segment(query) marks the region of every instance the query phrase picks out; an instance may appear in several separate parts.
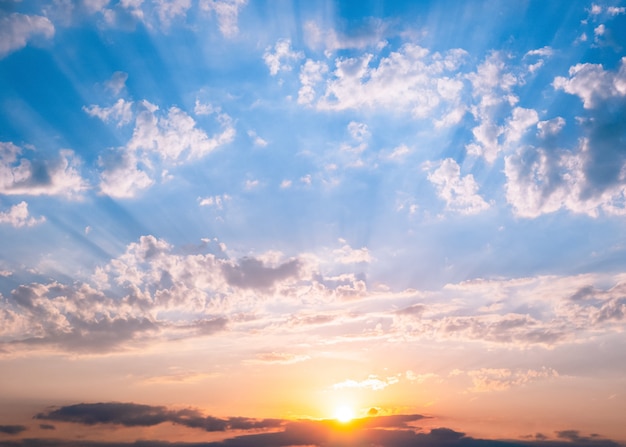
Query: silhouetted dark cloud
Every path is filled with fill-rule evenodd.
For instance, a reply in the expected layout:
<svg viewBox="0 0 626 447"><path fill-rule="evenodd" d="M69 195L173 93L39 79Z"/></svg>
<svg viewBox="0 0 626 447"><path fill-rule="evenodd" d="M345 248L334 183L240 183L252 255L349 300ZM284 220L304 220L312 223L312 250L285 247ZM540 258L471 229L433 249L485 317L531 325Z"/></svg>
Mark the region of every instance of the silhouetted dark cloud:
<svg viewBox="0 0 626 447"><path fill-rule="evenodd" d="M8 434L11 435L18 434L26 430L28 428L22 425L0 425L0 433Z"/></svg>
<svg viewBox="0 0 626 447"><path fill-rule="evenodd" d="M170 422L192 428L198 428L209 432L231 430L265 429L279 427L285 422L279 419L254 419L241 417L225 418L226 419L202 415L199 411L192 409L171 410L161 406L154 406L130 403L107 402L109 403L82 403L63 407L37 414L35 419L77 423L86 425L105 424L116 424L128 427L151 426L166 422Z"/></svg>

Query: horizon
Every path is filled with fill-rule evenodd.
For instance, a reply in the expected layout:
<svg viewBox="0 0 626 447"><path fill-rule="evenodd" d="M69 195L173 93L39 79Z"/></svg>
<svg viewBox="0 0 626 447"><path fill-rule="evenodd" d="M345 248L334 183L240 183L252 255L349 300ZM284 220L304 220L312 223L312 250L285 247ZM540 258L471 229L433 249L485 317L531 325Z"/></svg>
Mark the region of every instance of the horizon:
<svg viewBox="0 0 626 447"><path fill-rule="evenodd" d="M0 446L271 446L383 445L388 446L614 447L626 444L626 95L626 4L622 1L455 0L393 1L284 0L0 0Z"/></svg>

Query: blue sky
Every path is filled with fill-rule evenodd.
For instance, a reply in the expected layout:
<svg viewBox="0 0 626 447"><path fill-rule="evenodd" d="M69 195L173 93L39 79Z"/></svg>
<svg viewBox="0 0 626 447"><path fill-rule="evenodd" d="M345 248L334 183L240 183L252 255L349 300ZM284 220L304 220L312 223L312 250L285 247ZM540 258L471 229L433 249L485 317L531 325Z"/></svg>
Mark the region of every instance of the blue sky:
<svg viewBox="0 0 626 447"><path fill-rule="evenodd" d="M218 416L277 417L324 417L345 398L357 413L449 415L465 430L479 425L467 415L509 415L500 432L476 431L470 435L518 437L528 434L527 414L508 408L506 403L552 390L557 418L545 418L532 429L546 437L570 429L626 440L615 415L626 408L623 371L626 247L626 6L621 2L396 1L96 0L0 1L0 355L7 396L33 414L46 406L112 401L140 405L187 405ZM159 384L173 375L198 378L198 387L221 395L212 406L198 400L194 387L148 399L136 382ZM35 388L38 377L23 372L37 364L69 371L76 362L89 371L98 362L105 366L95 375L72 373ZM272 376L303 384L298 405L288 397L266 406L260 388L275 388ZM239 408L229 402L223 380L236 369L238 386L250 392ZM570 402L593 401L600 420L572 413ZM197 364L197 352L215 352L218 367ZM116 378L99 392L90 387L104 373ZM315 364L327 371L321 379L306 378ZM167 359L155 372L152 355ZM417 388L427 381L437 382L428 390ZM85 386L71 390L72 379Z"/></svg>

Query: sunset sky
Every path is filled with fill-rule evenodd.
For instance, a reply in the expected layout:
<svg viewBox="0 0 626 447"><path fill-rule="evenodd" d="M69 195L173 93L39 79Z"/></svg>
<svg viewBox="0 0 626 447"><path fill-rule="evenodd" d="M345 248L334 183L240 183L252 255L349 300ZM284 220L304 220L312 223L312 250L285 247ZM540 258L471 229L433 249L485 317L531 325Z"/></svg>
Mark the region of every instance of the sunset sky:
<svg viewBox="0 0 626 447"><path fill-rule="evenodd" d="M626 441L626 1L467 0L398 1L366 0L0 0L0 446L268 446L555 446L617 447Z"/></svg>

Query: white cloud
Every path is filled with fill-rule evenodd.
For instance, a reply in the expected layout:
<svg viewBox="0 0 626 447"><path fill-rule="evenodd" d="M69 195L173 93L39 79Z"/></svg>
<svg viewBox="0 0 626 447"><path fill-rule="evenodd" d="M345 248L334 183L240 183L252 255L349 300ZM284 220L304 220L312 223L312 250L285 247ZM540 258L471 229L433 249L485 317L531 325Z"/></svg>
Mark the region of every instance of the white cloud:
<svg viewBox="0 0 626 447"><path fill-rule="evenodd" d="M131 198L154 184L148 173L138 168L138 160L134 153L121 149L99 157L98 164L103 169L100 175L100 182L99 186L101 193L114 197L123 198Z"/></svg>
<svg viewBox="0 0 626 447"><path fill-rule="evenodd" d="M508 119L505 132L506 141L508 144L518 142L529 128L536 125L539 120L536 110L517 107L513 109L510 119Z"/></svg>
<svg viewBox="0 0 626 447"><path fill-rule="evenodd" d="M462 214L476 214L489 208L490 205L478 194L478 185L471 174L461 177L460 168L455 160L448 158L441 162L438 168L431 172L428 176L429 181L436 187L439 197L445 201L447 209L458 212Z"/></svg>
<svg viewBox="0 0 626 447"><path fill-rule="evenodd" d="M29 195L63 195L69 197L79 196L88 186L79 174L80 161L71 150L60 150L58 160L49 160L31 159L22 156L22 149L10 142L0 142L0 193L10 195L22 194Z"/></svg>
<svg viewBox="0 0 626 447"><path fill-rule="evenodd" d="M508 180L505 186L507 201L513 206L516 216L534 218L542 214L554 212L563 209L595 217L602 211L610 215L626 215L626 168L622 167L615 182L605 186L603 190L594 194L587 193L592 186L584 168L588 164L590 148L589 140L585 139L580 142L580 147L575 152L567 151L549 152L543 149L527 148L505 158L505 174Z"/></svg>
<svg viewBox="0 0 626 447"><path fill-rule="evenodd" d="M119 94L126 86L125 84L128 78L128 74L124 72L120 71L115 71L109 80L105 82L106 88L112 91L115 95L119 95Z"/></svg>
<svg viewBox="0 0 626 447"><path fill-rule="evenodd" d="M137 116L133 135L127 146L132 151L144 150L146 153L153 152L157 154L163 159L174 163L187 161L203 157L220 146L229 143L234 139L235 133L230 117L224 114L219 115L218 119L223 128L222 132L211 138L202 130L196 127L196 121L178 107L170 107L166 114L158 114L155 106L144 100L141 104L141 108Z"/></svg>
<svg viewBox="0 0 626 447"><path fill-rule="evenodd" d="M358 141L363 141L369 138L371 134L370 133L366 124L352 121L347 126L348 131L352 138Z"/></svg>
<svg viewBox="0 0 626 447"><path fill-rule="evenodd" d="M191 6L191 0L154 0L154 8L161 24L166 28L170 26L172 21L179 17L186 17L187 13Z"/></svg>
<svg viewBox="0 0 626 447"><path fill-rule="evenodd" d="M473 385L470 391L475 392L484 392L501 391L509 389L513 387L525 385L535 381L551 379L559 376L558 372L551 368L544 368L537 370L530 369L526 370L513 370L506 368L484 368L477 370L468 371L467 374L472 380Z"/></svg>
<svg viewBox="0 0 626 447"><path fill-rule="evenodd" d="M216 14L220 31L225 37L233 37L237 35L239 30L238 25L238 17L241 9L247 4L247 0L200 0L200 8L205 11L212 11Z"/></svg>
<svg viewBox="0 0 626 447"><path fill-rule="evenodd" d="M173 178L166 168L190 162L203 157L220 147L231 142L236 134L231 118L215 108L196 102L196 113L200 114L218 112L216 119L221 127L221 131L212 136L208 136L205 131L199 128L195 120L182 110L176 107L171 107L165 112L161 112L157 106L143 99L136 104L135 122L132 137L124 147L109 152L99 158L99 165L102 169L100 189L104 193L112 196L129 198L152 185L156 177L165 180ZM101 108L95 105L85 109L89 113L106 120L110 117L124 116L125 111L130 112L130 105L120 98L113 108Z"/></svg>
<svg viewBox="0 0 626 447"><path fill-rule="evenodd" d="M263 56L265 62L269 69L271 75L274 76L280 71L289 71L293 68L291 63L295 62L304 57L303 53L292 51L290 39L279 39L274 46L274 52L271 52L271 47L267 48Z"/></svg>
<svg viewBox="0 0 626 447"><path fill-rule="evenodd" d="M502 107L507 105L512 106L517 102L517 97L512 94L512 88L522 81L510 72L505 62L505 55L494 51L478 66L476 72L468 74L467 79L472 83L472 93L479 103L470 109L478 124L473 130L475 142L465 146L469 154L481 156L489 163L493 163L503 148L500 143L500 138L506 131L505 127L498 123L498 119L502 114Z"/></svg>
<svg viewBox="0 0 626 447"><path fill-rule="evenodd" d="M557 117L550 120L543 121L537 122L538 136L545 139L545 138L556 135L562 130L566 123L565 119L561 117Z"/></svg>
<svg viewBox="0 0 626 447"><path fill-rule="evenodd" d="M231 196L226 194L222 195L209 196L204 198L199 198L199 206L207 206L214 207L221 210L226 202L231 201Z"/></svg>
<svg viewBox="0 0 626 447"><path fill-rule="evenodd" d="M449 110L456 108L461 84L446 74L457 70L467 54L462 50L451 50L443 54L430 52L426 49L416 45L405 44L397 51L393 52L387 57L381 58L377 66L371 66L373 54L365 54L360 57L346 58L337 58L332 76L326 81L326 89L315 105L320 109L340 110L379 107L395 110L409 110L416 118L427 118L436 112L447 114Z"/></svg>
<svg viewBox="0 0 626 447"><path fill-rule="evenodd" d="M579 96L583 102L584 109L592 109L601 105L603 100L615 97L622 97L626 95L626 57L622 57L619 71L615 72L605 71L602 65L588 63L573 65L569 70L569 79L565 77L559 77L555 78L553 85L555 89L561 89L567 93Z"/></svg>
<svg viewBox="0 0 626 447"><path fill-rule="evenodd" d="M626 13L626 7L620 7L610 6L607 8L607 12L612 16L624 14Z"/></svg>
<svg viewBox="0 0 626 447"><path fill-rule="evenodd" d="M252 140L254 145L258 147L266 147L268 144L268 142L259 136L258 135L255 131L251 130L249 132L248 130L248 135Z"/></svg>
<svg viewBox="0 0 626 447"><path fill-rule="evenodd" d="M110 1L111 0L83 0L83 3L88 12L93 14L94 13L102 11L107 7Z"/></svg>
<svg viewBox="0 0 626 447"><path fill-rule="evenodd" d="M374 259L371 255L367 247L363 247L359 249L353 249L343 238L338 241L343 244L344 244L341 248L333 250L333 254L335 255L335 261L344 264L366 263L370 263Z"/></svg>
<svg viewBox="0 0 626 447"><path fill-rule="evenodd" d="M354 388L368 388L374 391L385 389L387 386L395 384L399 381L397 377L390 377L386 379L380 379L375 375L371 375L366 379L361 381L357 381L349 379L342 382L337 383L333 385L333 389Z"/></svg>
<svg viewBox="0 0 626 447"><path fill-rule="evenodd" d="M376 47L380 49L386 45L384 35L388 27L383 21L372 20L363 27L358 34L350 35L344 35L339 33L333 29L321 29L315 22L311 21L305 22L304 27L304 33L307 46L313 49L322 49L327 52L333 52L337 50L350 48L361 49L368 47Z"/></svg>
<svg viewBox="0 0 626 447"><path fill-rule="evenodd" d="M301 68L299 77L301 83L301 87L298 92L298 104L311 104L316 96L315 87L322 81L324 76L328 71L328 67L324 62L307 59L305 63Z"/></svg>
<svg viewBox="0 0 626 447"><path fill-rule="evenodd" d="M287 179L284 179L280 184L280 188L283 189L287 189L291 187L292 185L292 181Z"/></svg>
<svg viewBox="0 0 626 447"><path fill-rule="evenodd" d="M36 15L27 15L15 13L0 18L0 58L4 57L10 53L26 46L30 40L37 36L42 36L47 39L51 39L54 36L55 30L54 26L48 18Z"/></svg>
<svg viewBox="0 0 626 447"><path fill-rule="evenodd" d="M27 226L28 227L36 225L46 221L45 217L35 218L29 215L28 208L28 204L23 201L18 204L13 206L7 212L0 212L0 223L7 223L16 228Z"/></svg>
<svg viewBox="0 0 626 447"><path fill-rule="evenodd" d="M90 115L98 118L105 122L114 121L119 126L129 123L133 117L132 107L133 103L120 98L112 107L101 107L97 105L92 105L88 107L83 106L83 110Z"/></svg>

